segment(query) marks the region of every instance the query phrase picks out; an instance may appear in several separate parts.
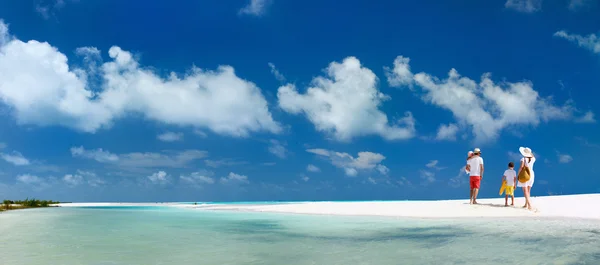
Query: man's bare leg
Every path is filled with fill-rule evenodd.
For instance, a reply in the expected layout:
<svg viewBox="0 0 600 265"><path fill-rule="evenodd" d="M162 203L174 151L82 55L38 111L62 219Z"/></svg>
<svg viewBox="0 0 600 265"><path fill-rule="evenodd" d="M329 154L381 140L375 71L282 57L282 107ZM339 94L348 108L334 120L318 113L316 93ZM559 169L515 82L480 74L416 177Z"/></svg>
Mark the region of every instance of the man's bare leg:
<svg viewBox="0 0 600 265"><path fill-rule="evenodd" d="M511 198L511 206L514 206L514 195L512 195Z"/></svg>
<svg viewBox="0 0 600 265"><path fill-rule="evenodd" d="M477 204L476 198L477 200L478 190L480 190L476 188L474 189L473 190L473 204Z"/></svg>
<svg viewBox="0 0 600 265"><path fill-rule="evenodd" d="M470 204L472 204L473 200L473 189L470 189Z"/></svg>
<svg viewBox="0 0 600 265"><path fill-rule="evenodd" d="M505 206L508 206L508 195L505 195Z"/></svg>

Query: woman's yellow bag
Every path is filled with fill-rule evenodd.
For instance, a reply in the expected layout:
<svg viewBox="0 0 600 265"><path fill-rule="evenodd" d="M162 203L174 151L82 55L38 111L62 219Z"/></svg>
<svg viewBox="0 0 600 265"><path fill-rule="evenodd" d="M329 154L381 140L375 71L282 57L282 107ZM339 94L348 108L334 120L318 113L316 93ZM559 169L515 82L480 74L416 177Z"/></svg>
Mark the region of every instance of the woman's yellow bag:
<svg viewBox="0 0 600 265"><path fill-rule="evenodd" d="M528 167L526 166L524 166L522 170L519 173L518 178L519 182L523 183L527 182L530 178L530 172Z"/></svg>

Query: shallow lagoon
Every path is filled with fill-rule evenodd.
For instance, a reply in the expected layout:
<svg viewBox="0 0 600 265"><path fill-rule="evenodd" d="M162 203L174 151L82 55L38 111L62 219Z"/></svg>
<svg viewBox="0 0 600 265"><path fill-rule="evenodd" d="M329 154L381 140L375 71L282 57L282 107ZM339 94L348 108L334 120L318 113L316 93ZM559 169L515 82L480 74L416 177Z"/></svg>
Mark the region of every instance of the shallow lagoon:
<svg viewBox="0 0 600 265"><path fill-rule="evenodd" d="M23 264L50 265L61 264L321 264L600 264L600 222L592 220L515 218L441 219L326 216L216 211L155 206L139 207L103 207L34 209L10 211L0 214L0 265Z"/></svg>

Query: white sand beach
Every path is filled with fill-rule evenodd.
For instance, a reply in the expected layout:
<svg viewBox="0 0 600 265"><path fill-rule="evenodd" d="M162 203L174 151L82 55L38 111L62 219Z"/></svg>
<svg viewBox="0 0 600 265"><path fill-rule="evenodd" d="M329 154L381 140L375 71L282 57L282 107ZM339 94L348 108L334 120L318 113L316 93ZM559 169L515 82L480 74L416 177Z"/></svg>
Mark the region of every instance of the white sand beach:
<svg viewBox="0 0 600 265"><path fill-rule="evenodd" d="M396 201L356 202L315 202L268 205L219 205L197 206L190 205L186 207L194 207L202 209L250 211L305 214L344 215L368 216L411 217L434 218L483 217L512 217L523 216L546 217L561 217L595 219L600 220L600 194L584 194L582 195L569 195L536 197L532 198L532 205L537 208L537 212L530 211L520 207L524 205L524 198L515 197L515 206L504 207L504 198L484 199L478 199L478 205L470 205L468 200L414 201Z"/></svg>
<svg viewBox="0 0 600 265"><path fill-rule="evenodd" d="M521 208L524 203L524 197L515 197L515 207L504 207L504 198L478 199L478 205L470 205L468 200L410 201L323 202L305 202L278 204L200 204L196 205L190 204L166 203L67 203L58 205L64 207L99 206L164 206L199 209L204 210L222 210L282 213L330 215L363 216L413 217L426 218L452 218L501 217L560 217L594 219L600 220L600 194L584 194L580 195L545 196L532 198L532 203L538 212L531 211Z"/></svg>

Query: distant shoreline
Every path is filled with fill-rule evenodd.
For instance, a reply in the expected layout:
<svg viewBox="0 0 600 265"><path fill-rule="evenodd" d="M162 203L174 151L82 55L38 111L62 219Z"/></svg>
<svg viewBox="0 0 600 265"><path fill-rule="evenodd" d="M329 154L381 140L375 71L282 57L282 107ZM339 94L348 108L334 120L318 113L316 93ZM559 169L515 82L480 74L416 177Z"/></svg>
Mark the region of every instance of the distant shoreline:
<svg viewBox="0 0 600 265"><path fill-rule="evenodd" d="M298 214L321 215L370 216L436 218L518 217L561 217L600 220L600 211L594 211L600 204L600 194L581 194L577 195L559 195L534 197L532 201L533 205L538 211L531 211L521 208L524 203L524 197L515 197L515 207L504 207L504 198L480 199L478 205L470 205L468 199L458 200L414 201L356 201L352 202L342 201L284 202L256 202L255 204L248 202L238 204L234 203L200 203L196 205L188 203L178 203L174 202L162 203L81 203L56 204L57 206L68 207L79 207L162 206L201 210L219 210Z"/></svg>

